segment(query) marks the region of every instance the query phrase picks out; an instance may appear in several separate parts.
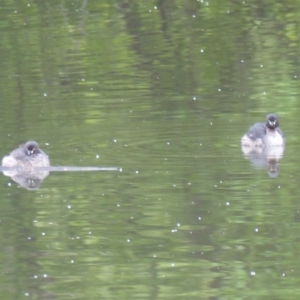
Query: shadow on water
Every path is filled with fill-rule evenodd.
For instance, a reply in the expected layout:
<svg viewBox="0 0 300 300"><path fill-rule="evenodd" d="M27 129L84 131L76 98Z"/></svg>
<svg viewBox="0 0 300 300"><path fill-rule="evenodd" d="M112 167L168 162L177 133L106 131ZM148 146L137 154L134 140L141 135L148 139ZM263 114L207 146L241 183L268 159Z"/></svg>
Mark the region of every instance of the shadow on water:
<svg viewBox="0 0 300 300"><path fill-rule="evenodd" d="M48 176L50 172L87 172L94 171L92 172L117 171L122 172L122 168L112 167L82 167L60 166L52 166L48 167L39 167L27 169L26 170L21 168L15 167L11 168L5 167L0 167L0 171L6 176L10 177L14 181L20 185L20 186L29 190L35 190L39 189L44 179Z"/></svg>

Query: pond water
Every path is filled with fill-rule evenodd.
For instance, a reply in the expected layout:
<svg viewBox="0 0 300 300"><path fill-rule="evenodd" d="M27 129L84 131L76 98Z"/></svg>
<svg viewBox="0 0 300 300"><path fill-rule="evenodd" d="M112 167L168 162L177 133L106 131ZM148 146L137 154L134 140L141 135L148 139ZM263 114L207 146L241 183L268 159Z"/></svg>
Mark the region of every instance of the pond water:
<svg viewBox="0 0 300 300"><path fill-rule="evenodd" d="M1 199L0 204L0 252L2 299L297 299L300 292L299 240L300 224L300 204L297 191L300 166L298 154L300 120L296 117L300 109L299 94L299 50L298 19L299 4L295 1L284 3L268 0L262 2L238 1L95 1L47 1L29 2L4 0L0 11L1 87L1 152L3 156L26 140L36 140L48 155L53 167L116 167L122 170L69 172L50 172L35 190L26 189L7 176L0 176ZM240 138L253 123L264 120L268 112L277 113L286 139L286 149L277 160L271 162L268 156L244 157L240 147Z"/></svg>

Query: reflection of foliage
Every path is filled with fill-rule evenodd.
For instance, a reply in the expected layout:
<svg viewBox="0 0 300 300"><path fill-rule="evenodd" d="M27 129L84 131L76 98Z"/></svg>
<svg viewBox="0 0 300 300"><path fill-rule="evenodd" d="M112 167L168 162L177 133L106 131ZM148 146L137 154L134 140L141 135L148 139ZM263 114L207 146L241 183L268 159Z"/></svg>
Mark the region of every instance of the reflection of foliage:
<svg viewBox="0 0 300 300"><path fill-rule="evenodd" d="M149 89L155 94L199 94L206 98L211 97L211 93L219 89L227 90L232 89L242 92L246 89L257 87L256 78L264 85L274 84L275 80L268 75L274 74L274 70L265 70L271 74L264 74L265 69L259 69L260 65L268 66L268 58L282 61L282 66L276 64L276 73L286 74L286 70L281 71L294 56L293 45L297 44L298 17L292 3L288 5L269 0L267 4L229 1L146 1L119 1L113 6L101 1L78 1L74 4L66 2L63 7L59 2L50 5L41 4L27 6L23 4L16 8L16 13L7 16L6 22L2 20L3 27L7 23L16 30L13 36L8 32L2 39L6 48L14 59L2 61L2 68L10 67L11 84L17 85L17 92L24 88L29 89L25 94L37 95L31 99L35 102L36 96L61 97L60 92L71 92L80 93L97 101L99 96L103 98L109 93L115 92L115 96L119 97L118 90L127 88L128 97L134 97L138 92L142 94ZM81 105L81 101L75 101L67 110L74 115ZM283 44L291 46L289 55L282 55L279 50ZM50 104L44 104L42 108L54 110ZM94 106L94 100L84 104ZM30 81L23 87L25 79ZM40 30L37 36L36 27Z"/></svg>

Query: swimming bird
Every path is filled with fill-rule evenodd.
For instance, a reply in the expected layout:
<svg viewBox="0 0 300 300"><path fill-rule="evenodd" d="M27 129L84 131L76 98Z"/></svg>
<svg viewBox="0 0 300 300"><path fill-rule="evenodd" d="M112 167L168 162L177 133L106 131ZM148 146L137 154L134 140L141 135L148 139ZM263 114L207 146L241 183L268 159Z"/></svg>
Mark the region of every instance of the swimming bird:
<svg viewBox="0 0 300 300"><path fill-rule="evenodd" d="M261 147L265 147L284 146L285 140L282 132L279 127L279 120L276 114L268 114L266 118L266 123L256 123L250 127L247 133L242 137L241 142L242 147L249 147L254 148Z"/></svg>
<svg viewBox="0 0 300 300"><path fill-rule="evenodd" d="M10 154L2 159L2 167L19 167L25 169L40 167L50 167L50 161L48 157L45 152L40 149L38 143L34 141L29 141L21 145L10 153Z"/></svg>

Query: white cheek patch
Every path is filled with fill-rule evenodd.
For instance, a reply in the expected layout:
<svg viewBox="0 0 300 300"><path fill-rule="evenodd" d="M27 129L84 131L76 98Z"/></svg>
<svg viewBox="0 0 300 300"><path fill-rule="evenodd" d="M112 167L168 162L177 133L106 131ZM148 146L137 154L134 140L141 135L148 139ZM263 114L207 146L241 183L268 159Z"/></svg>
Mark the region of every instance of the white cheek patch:
<svg viewBox="0 0 300 300"><path fill-rule="evenodd" d="M31 155L34 154L34 149L32 150L28 150L27 153L29 157Z"/></svg>

